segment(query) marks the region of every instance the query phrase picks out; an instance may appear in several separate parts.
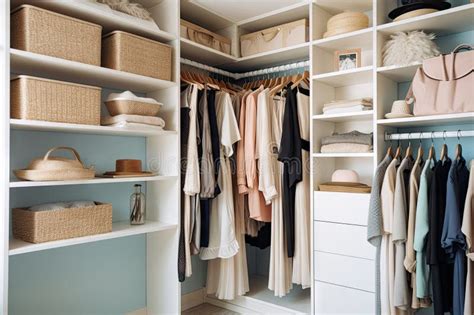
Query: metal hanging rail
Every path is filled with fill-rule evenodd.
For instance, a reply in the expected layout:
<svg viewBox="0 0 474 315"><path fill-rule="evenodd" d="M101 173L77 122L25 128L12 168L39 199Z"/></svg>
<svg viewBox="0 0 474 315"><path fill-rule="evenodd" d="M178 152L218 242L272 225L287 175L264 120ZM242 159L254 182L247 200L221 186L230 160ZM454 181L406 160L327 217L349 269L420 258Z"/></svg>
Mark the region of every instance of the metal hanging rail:
<svg viewBox="0 0 474 315"><path fill-rule="evenodd" d="M451 138L474 137L474 130L459 130L455 131L444 131L420 132L398 133L389 134L391 133L385 133L385 141L396 140L407 140L420 139Z"/></svg>
<svg viewBox="0 0 474 315"><path fill-rule="evenodd" d="M238 80L244 78L253 77L273 73L287 71L300 68L309 67L310 63L309 60L292 63L253 71L242 73L234 73L216 68L187 59L183 58L180 58L180 63L184 64L210 72L233 78L233 79Z"/></svg>

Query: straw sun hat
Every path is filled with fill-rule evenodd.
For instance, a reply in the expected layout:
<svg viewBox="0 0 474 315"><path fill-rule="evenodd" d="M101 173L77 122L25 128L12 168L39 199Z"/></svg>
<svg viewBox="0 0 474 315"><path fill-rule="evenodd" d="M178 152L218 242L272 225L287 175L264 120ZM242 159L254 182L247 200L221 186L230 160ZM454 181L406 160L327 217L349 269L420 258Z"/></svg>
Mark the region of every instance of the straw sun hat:
<svg viewBox="0 0 474 315"><path fill-rule="evenodd" d="M323 38L329 37L354 31L366 28L369 26L369 18L364 13L358 12L343 12L332 17L328 20L327 25L327 31L323 34Z"/></svg>
<svg viewBox="0 0 474 315"><path fill-rule="evenodd" d="M385 118L389 119L392 118L403 118L412 117L413 115L410 110L409 104L404 100L395 100L392 105L391 112L386 114L385 113Z"/></svg>
<svg viewBox="0 0 474 315"><path fill-rule="evenodd" d="M147 171L142 171L142 165L141 160L129 159L121 159L116 161L116 166L115 171L110 171L103 174L104 177L136 177L151 176L155 174Z"/></svg>
<svg viewBox="0 0 474 315"><path fill-rule="evenodd" d="M365 184L359 182L359 176L357 172L353 170L344 169L340 169L334 171L331 178L331 182L325 183L319 185L319 189L322 191L341 192L364 193L368 193L371 191L371 187Z"/></svg>
<svg viewBox="0 0 474 315"><path fill-rule="evenodd" d="M31 181L55 181L64 180L87 179L94 178L95 172L93 167L88 168L84 166L77 151L75 149L68 147L54 147L47 152L43 158L38 158L31 161L27 169L15 170L14 173L19 179ZM74 159L70 159L61 157L50 157L53 152L60 150L66 150L72 152L74 156Z"/></svg>

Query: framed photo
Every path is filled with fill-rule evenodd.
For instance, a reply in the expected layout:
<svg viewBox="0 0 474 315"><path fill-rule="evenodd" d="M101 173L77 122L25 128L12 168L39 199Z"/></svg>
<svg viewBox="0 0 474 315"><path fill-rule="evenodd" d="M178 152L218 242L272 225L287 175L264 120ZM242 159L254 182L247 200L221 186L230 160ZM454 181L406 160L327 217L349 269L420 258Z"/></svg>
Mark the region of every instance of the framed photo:
<svg viewBox="0 0 474 315"><path fill-rule="evenodd" d="M361 51L360 47L355 49L343 50L336 51L334 59L335 63L335 70L338 71L347 70L357 68L361 66Z"/></svg>

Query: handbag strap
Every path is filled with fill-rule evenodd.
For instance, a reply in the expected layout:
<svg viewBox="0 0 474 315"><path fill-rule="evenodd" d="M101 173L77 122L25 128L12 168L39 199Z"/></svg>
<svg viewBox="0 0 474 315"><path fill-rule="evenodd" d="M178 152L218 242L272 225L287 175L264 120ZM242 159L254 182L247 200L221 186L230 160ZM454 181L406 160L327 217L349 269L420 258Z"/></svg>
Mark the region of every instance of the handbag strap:
<svg viewBox="0 0 474 315"><path fill-rule="evenodd" d="M83 166L83 164L78 153L74 148L68 147L53 147L46 153L43 159L44 160L48 160L52 152L60 150L66 150L72 152L77 161L79 161Z"/></svg>
<svg viewBox="0 0 474 315"><path fill-rule="evenodd" d="M456 46L452 52L453 53L457 53L462 50L474 50L474 46L473 45L465 44L461 44L457 46Z"/></svg>

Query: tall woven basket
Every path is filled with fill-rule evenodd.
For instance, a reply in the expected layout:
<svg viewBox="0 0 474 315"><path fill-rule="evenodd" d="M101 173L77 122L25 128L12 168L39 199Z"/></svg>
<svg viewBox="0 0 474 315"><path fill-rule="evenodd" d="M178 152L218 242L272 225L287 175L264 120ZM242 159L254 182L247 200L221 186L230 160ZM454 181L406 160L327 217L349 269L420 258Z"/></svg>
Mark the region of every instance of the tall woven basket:
<svg viewBox="0 0 474 315"><path fill-rule="evenodd" d="M41 243L51 241L105 233L112 231L112 205L107 203L99 203L97 201L95 206L90 207L65 209L46 211L33 211L25 209L12 209L12 226L13 236L18 239L33 243Z"/></svg>

